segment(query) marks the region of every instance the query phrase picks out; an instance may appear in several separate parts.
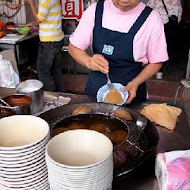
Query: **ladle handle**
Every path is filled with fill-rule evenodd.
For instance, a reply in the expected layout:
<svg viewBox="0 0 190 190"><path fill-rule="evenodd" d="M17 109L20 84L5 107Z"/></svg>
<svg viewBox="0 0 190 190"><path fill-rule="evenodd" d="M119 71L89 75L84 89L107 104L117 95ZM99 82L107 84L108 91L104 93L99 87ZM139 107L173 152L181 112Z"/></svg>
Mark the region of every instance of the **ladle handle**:
<svg viewBox="0 0 190 190"><path fill-rule="evenodd" d="M133 142L135 145L137 143L139 139L147 124L147 120L146 117L145 117L142 115L141 115L137 117L136 123L136 127L138 127L138 132L136 136L134 141Z"/></svg>
<svg viewBox="0 0 190 190"><path fill-rule="evenodd" d="M111 79L110 81L109 75L110 74L106 73L107 80L107 84L111 84Z"/></svg>
<svg viewBox="0 0 190 190"><path fill-rule="evenodd" d="M11 106L5 101L0 97L0 104L3 104L1 105L6 106L10 108Z"/></svg>

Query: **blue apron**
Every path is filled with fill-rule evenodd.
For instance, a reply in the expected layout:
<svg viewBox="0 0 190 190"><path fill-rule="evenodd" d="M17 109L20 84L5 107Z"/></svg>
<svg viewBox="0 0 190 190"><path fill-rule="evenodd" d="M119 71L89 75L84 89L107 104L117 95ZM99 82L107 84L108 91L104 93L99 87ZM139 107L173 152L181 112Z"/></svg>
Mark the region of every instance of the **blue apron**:
<svg viewBox="0 0 190 190"><path fill-rule="evenodd" d="M142 63L138 62L135 62L133 55L133 40L135 35L148 17L152 10L150 7L145 7L145 8L131 28L128 33L124 33L107 29L102 27L102 18L104 6L104 0L99 0L97 4L95 16L95 24L93 34L93 54L102 54L109 62L109 74L110 78L113 83L120 83L125 86L139 74L142 70ZM98 71L90 71L88 78L86 87L85 94L89 96L96 97L97 92L99 88L106 84L107 80L106 75ZM134 98L138 101L146 101L146 86L143 82L138 88L136 98Z"/></svg>

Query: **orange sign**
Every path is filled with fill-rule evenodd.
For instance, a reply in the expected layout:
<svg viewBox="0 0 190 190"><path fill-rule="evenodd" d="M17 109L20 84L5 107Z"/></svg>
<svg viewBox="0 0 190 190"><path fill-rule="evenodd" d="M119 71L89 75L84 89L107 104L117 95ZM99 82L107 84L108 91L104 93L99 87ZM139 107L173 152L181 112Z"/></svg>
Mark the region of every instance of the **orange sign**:
<svg viewBox="0 0 190 190"><path fill-rule="evenodd" d="M83 0L61 0L62 8L62 14L65 19L75 19L80 20L81 17L83 12Z"/></svg>

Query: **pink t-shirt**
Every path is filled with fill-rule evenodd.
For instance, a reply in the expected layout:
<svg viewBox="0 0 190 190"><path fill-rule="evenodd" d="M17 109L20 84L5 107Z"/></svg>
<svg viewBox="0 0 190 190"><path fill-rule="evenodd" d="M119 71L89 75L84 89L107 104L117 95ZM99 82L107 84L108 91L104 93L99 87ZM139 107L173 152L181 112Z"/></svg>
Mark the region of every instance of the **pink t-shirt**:
<svg viewBox="0 0 190 190"><path fill-rule="evenodd" d="M163 62L168 60L167 48L163 24L159 13L153 10L145 22L134 37L133 46L134 59L138 62L144 63L142 64ZM145 4L141 3L133 9L126 12L121 12L118 8L114 6L112 0L105 0L104 4L104 8L102 26L108 29L125 33L127 33L142 11L145 7ZM93 3L83 14L81 19L76 29L72 34L69 39L71 44L80 49L85 50L92 45L93 33L94 23L95 17L96 3Z"/></svg>

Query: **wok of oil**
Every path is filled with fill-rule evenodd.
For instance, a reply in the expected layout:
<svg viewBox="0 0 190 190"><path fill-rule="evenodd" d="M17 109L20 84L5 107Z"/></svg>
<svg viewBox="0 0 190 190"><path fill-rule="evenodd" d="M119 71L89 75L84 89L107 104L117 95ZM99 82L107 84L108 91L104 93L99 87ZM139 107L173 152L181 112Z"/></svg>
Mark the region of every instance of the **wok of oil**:
<svg viewBox="0 0 190 190"><path fill-rule="evenodd" d="M119 131L125 133L127 137L128 131L128 129L125 123L118 119L112 116L103 114L80 114L78 115L68 116L56 124L53 129L51 135L54 136L60 133L68 130L79 129L91 129L94 127L98 126L98 130L94 129L92 130L95 130L104 134L110 138L111 134L113 137L115 132L116 134L118 130ZM109 139L112 140L114 146L120 143L124 140L122 134L122 138L119 142L118 137L116 142L114 139ZM100 131L99 128L100 125L102 129L103 127L104 129L104 131Z"/></svg>

